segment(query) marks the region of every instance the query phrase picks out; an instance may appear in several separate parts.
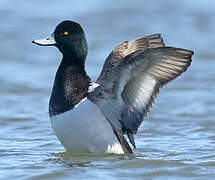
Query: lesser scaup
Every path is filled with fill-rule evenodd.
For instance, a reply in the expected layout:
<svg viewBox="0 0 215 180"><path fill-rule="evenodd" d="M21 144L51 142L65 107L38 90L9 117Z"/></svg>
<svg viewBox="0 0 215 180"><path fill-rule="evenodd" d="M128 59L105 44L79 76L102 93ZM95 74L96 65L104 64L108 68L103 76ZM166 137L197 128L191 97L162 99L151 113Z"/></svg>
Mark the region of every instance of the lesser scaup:
<svg viewBox="0 0 215 180"><path fill-rule="evenodd" d="M165 47L163 40L160 34L155 34L131 41L126 41L117 46L110 54L106 60L101 73L96 82L92 83L85 70L85 60L87 55L88 49L87 43L83 29L78 23L68 20L60 23L50 37L44 39L34 40L33 43L44 46L56 46L64 56L57 71L49 105L49 113L51 120L52 126L58 138L65 148L74 152L104 152L121 154L128 153L132 153L132 150L124 135L127 135L131 144L136 148L133 135L136 134L138 129L147 113L149 112L161 87L177 77L187 69L191 62L191 58L194 53L188 50L171 47Z"/></svg>

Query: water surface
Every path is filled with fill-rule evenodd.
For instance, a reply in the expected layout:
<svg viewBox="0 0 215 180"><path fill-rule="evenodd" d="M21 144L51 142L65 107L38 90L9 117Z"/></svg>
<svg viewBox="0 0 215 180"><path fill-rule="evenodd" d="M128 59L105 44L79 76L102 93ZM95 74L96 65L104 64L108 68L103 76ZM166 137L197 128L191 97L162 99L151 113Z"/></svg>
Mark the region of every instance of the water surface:
<svg viewBox="0 0 215 180"><path fill-rule="evenodd" d="M172 1L143 1L135 0L131 1L119 0L94 0L89 2L83 1L74 2L70 1L14 0L1 0L0 7L0 89L0 179L102 179L215 179L215 89L214 85L215 70L215 53L213 49L215 40L215 4L211 1L178 0ZM87 61L87 71L94 81L98 75L105 59L113 48L120 42L155 33L162 33L167 46L173 46L187 48L195 51L192 66L179 78L166 86L160 93L152 111L143 123L136 137L137 149L133 155L77 154L67 153L56 138L51 128L48 116L48 101L55 74L61 55L55 48L47 48L35 46L30 42L34 39L43 37L53 32L55 25L65 19L69 19L77 21L83 25L88 40L89 50Z"/></svg>

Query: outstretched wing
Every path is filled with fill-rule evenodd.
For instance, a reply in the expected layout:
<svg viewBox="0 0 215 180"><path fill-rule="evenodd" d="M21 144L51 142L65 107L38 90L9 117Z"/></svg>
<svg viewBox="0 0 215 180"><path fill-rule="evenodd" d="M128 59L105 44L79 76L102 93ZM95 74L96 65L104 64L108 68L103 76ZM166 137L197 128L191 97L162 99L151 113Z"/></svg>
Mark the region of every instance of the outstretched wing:
<svg viewBox="0 0 215 180"><path fill-rule="evenodd" d="M100 84L102 80L106 79L112 71L116 64L118 62L122 59L128 55L137 51L144 50L151 48L164 47L163 39L161 36L161 34L155 34L148 36L130 41L126 41L115 47L107 58L105 62L102 70L96 82L96 83Z"/></svg>
<svg viewBox="0 0 215 180"><path fill-rule="evenodd" d="M119 134L127 134L132 145L135 147L133 135L137 132L138 128L142 122L144 117L149 112L161 87L165 84L176 78L188 68L191 62L191 58L194 52L188 50L170 47L162 47L160 48L148 49L144 51L139 51L131 54L120 61L116 66L112 72L94 91L90 93L89 98L95 103L96 103L112 126L115 132Z"/></svg>

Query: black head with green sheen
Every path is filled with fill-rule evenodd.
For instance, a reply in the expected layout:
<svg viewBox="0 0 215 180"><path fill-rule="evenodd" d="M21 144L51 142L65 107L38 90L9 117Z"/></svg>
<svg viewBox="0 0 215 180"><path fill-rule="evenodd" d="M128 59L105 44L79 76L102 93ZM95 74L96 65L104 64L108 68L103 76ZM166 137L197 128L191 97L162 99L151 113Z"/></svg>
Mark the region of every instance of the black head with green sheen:
<svg viewBox="0 0 215 180"><path fill-rule="evenodd" d="M60 51L63 55L65 60L66 58L72 59L85 59L87 55L88 50L87 43L84 32L81 26L77 23L72 21L66 20L57 25L55 29L53 34L49 37L32 41L34 43L38 45L45 46L56 46Z"/></svg>

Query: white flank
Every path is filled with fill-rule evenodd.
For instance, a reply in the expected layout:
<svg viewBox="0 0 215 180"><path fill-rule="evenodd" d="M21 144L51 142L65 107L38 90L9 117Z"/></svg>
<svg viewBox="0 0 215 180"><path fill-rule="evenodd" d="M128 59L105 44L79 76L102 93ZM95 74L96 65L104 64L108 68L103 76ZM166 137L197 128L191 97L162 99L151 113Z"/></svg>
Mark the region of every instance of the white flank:
<svg viewBox="0 0 215 180"><path fill-rule="evenodd" d="M71 150L73 152L88 152L105 153L103 152L109 153L124 154L123 150L114 133L110 124L105 118L98 107L87 99L84 99L77 107L71 110L61 114L53 116L51 119L52 126L58 138L63 145L67 150Z"/></svg>

